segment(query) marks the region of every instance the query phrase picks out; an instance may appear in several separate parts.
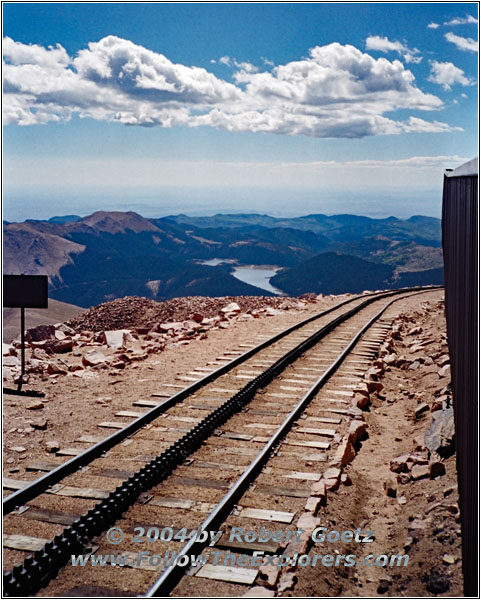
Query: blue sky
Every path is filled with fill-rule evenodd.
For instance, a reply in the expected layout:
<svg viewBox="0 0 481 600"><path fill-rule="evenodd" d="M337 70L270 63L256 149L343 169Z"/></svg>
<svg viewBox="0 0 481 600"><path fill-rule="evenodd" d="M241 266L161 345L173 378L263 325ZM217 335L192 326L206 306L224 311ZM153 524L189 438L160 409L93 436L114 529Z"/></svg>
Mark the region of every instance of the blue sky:
<svg viewBox="0 0 481 600"><path fill-rule="evenodd" d="M183 211L197 214L245 210L284 214L351 212L373 215L439 214L443 168L455 166L477 154L477 3L279 4L3 3L4 103L4 219L19 220L71 213L86 214L96 209L134 209L149 217Z"/></svg>

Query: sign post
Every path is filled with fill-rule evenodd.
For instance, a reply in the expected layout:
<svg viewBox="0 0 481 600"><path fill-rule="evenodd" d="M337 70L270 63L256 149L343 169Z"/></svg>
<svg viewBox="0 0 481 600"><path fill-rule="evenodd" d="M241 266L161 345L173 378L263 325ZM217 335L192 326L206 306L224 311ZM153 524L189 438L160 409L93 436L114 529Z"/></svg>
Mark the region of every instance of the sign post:
<svg viewBox="0 0 481 600"><path fill-rule="evenodd" d="M25 275L3 275L3 306L11 308L20 308L21 312L21 376L18 390L20 390L22 385L25 373L25 308L48 308L48 277L45 275Z"/></svg>

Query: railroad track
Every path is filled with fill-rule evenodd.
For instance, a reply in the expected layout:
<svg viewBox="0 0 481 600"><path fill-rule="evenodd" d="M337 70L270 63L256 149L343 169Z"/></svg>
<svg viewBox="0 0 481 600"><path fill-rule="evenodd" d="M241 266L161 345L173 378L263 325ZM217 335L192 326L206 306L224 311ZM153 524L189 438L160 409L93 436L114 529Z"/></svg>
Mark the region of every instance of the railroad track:
<svg viewBox="0 0 481 600"><path fill-rule="evenodd" d="M236 595L239 584L252 583L257 574L255 569L221 569L207 565L183 580L187 565L181 557L200 552L207 544L194 536L185 543L184 529L212 531L222 526L224 533L215 546L234 555L260 549L258 545L230 540L226 532L237 526L256 531L271 520L277 530L286 529L309 495L306 485L320 479L327 456L338 443L349 424L350 397L391 325L381 319L385 309L397 298L438 288L417 288L362 296L346 301L246 350L242 348L223 359L226 364L202 366L185 376L190 385L141 415L130 412L132 423L32 483L10 481L11 489L19 488L4 500L5 563L12 566L28 551L34 552L4 575L4 596L30 596L45 588L41 595L60 596L139 595L139 591L149 596L183 595L194 578L197 596L201 584L209 579L230 578L225 594ZM177 558L177 564L169 567L144 561L129 567L75 567L69 564L71 556L93 552L95 556L113 554L134 558L142 549L164 557L169 553ZM103 533L114 525L125 533L121 545L109 544ZM142 532L147 535L173 539L147 541ZM24 536L25 531L34 532L36 536Z"/></svg>

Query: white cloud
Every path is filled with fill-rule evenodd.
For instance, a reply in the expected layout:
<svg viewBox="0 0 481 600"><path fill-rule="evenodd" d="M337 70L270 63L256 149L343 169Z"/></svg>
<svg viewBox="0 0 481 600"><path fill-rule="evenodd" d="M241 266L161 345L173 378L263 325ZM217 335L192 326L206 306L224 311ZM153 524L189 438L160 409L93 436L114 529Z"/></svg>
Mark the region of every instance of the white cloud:
<svg viewBox="0 0 481 600"><path fill-rule="evenodd" d="M461 98L465 99L468 98L467 94L463 93L461 94Z"/></svg>
<svg viewBox="0 0 481 600"><path fill-rule="evenodd" d="M68 120L74 113L83 118L121 122L130 125L174 127L179 126L209 126L227 130L337 138L357 138L372 135L397 134L408 131L450 131L450 125L436 121L432 123L416 118L403 122L389 118L388 113L401 109L421 111L439 110L444 105L437 96L425 93L416 86L414 75L398 60L376 59L352 46L335 43L311 49L307 58L273 67L271 71L259 72L256 66L225 56L219 58L218 63L236 67L233 84L223 80L203 68L173 63L165 56L115 36L109 36L90 44L71 59L62 47L46 48L7 41L4 70L4 122L22 125Z"/></svg>
<svg viewBox="0 0 481 600"><path fill-rule="evenodd" d="M470 80L464 75L464 71L450 62L439 62L434 60L430 62L431 66L431 74L428 78L429 81L442 85L445 90L449 91L452 85L457 84L464 86L474 85L474 82Z"/></svg>
<svg viewBox="0 0 481 600"><path fill-rule="evenodd" d="M47 48L34 44L30 45L26 45L19 42L16 42L9 37L5 37L2 44L4 57L10 64L19 65L30 64L45 67L62 67L66 66L70 63L70 59L64 48L59 43L54 47L50 46Z"/></svg>
<svg viewBox="0 0 481 600"><path fill-rule="evenodd" d="M401 55L407 63L418 63L422 61L422 57L418 56L420 51L416 48L410 49L404 44L398 41L390 41L387 37L375 36L369 36L366 40L366 49L379 51L387 53L387 52L394 51Z"/></svg>
<svg viewBox="0 0 481 600"><path fill-rule="evenodd" d="M476 24L478 23L478 19L471 15L466 15L466 17L456 17L450 20L451 21L444 22L444 25L451 26L461 25L468 24Z"/></svg>
<svg viewBox="0 0 481 600"><path fill-rule="evenodd" d="M427 28L434 29L440 28L439 27L440 25L438 23L432 22L427 25Z"/></svg>
<svg viewBox="0 0 481 600"><path fill-rule="evenodd" d="M478 52L478 41L474 40L471 38L467 38L460 36L456 35L451 32L447 32L444 37L447 41L455 44L458 49L465 51Z"/></svg>
<svg viewBox="0 0 481 600"><path fill-rule="evenodd" d="M422 119L411 116L406 123L403 124L404 130L408 132L433 133L442 133L456 131L463 131L462 127L453 127L447 124L442 122L436 121L429 122Z"/></svg>
<svg viewBox="0 0 481 600"><path fill-rule="evenodd" d="M226 187L230 190L250 188L313 190L318 202L320 190L327 188L344 189L351 187L358 192L360 188L384 188L395 187L415 189L425 185L438 188L442 183L444 169L465 163L469 158L456 155L415 156L391 160L380 160L376 159L341 161L329 160L298 162L263 161L259 162L237 161L161 161L150 158L129 157L102 159L82 159L65 156L52 160L43 156L27 161L6 161L4 178L12 185L24 185L27 180L31 186L48 187L54 181L56 186L122 186L125 190L145 186L185 188L186 182L197 189L207 188L210 197L212 190ZM276 192L275 197L277 203L279 196Z"/></svg>

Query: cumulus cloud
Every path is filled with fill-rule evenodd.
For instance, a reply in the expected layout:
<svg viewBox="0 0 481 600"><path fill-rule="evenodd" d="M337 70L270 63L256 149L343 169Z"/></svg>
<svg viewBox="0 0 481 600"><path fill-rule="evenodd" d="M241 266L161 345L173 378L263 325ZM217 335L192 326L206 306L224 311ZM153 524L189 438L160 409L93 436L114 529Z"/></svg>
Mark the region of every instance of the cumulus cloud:
<svg viewBox="0 0 481 600"><path fill-rule="evenodd" d="M460 36L456 35L451 32L447 32L444 37L447 41L456 45L457 48L464 51L478 52L478 45L479 47L478 41L474 40L471 38L467 38Z"/></svg>
<svg viewBox="0 0 481 600"><path fill-rule="evenodd" d="M471 15L466 15L466 17L456 17L448 21L444 22L444 25L451 26L470 24L476 24L478 23L478 19Z"/></svg>
<svg viewBox="0 0 481 600"><path fill-rule="evenodd" d="M432 22L427 25L427 28L434 29L440 28L439 27L440 25L438 23Z"/></svg>
<svg viewBox="0 0 481 600"><path fill-rule="evenodd" d="M420 63L423 57L418 56L420 52L417 48L410 49L404 44L398 41L390 41L387 37L375 36L369 36L366 40L366 49L379 51L387 53L387 52L394 51L401 55L407 63Z"/></svg>
<svg viewBox="0 0 481 600"><path fill-rule="evenodd" d="M115 36L108 36L69 57L61 46L45 48L5 39L4 92L4 122L25 125L67 120L75 114L83 118L121 122L130 125L171 127L178 126L209 126L232 131L264 132L277 134L356 138L372 135L398 134L407 131L450 131L450 125L436 121L432 123L414 117L404 122L389 118L389 113L401 109L421 111L439 110L444 105L437 96L425 93L416 86L414 75L398 60L376 59L352 46L335 43L310 49L308 57L261 72L253 65L224 55L216 62L237 68L233 83L222 80L203 68L173 63L165 56Z"/></svg>
<svg viewBox="0 0 481 600"><path fill-rule="evenodd" d="M442 122L436 121L429 122L422 119L411 116L406 123L403 124L404 130L408 132L435 133L442 133L454 131L463 131L462 127L453 127L447 124Z"/></svg>
<svg viewBox="0 0 481 600"><path fill-rule="evenodd" d="M449 91L452 85L457 84L464 86L474 85L474 82L466 77L463 70L457 67L452 62L439 62L434 60L430 62L431 68L431 74L428 78L429 81L442 85L445 90Z"/></svg>
<svg viewBox="0 0 481 600"><path fill-rule="evenodd" d="M54 47L50 46L46 48L35 44L27 45L17 42L6 36L3 40L3 55L5 60L14 65L23 65L30 64L45 67L51 67L51 68L67 66L70 62L70 58L64 48L59 43Z"/></svg>

